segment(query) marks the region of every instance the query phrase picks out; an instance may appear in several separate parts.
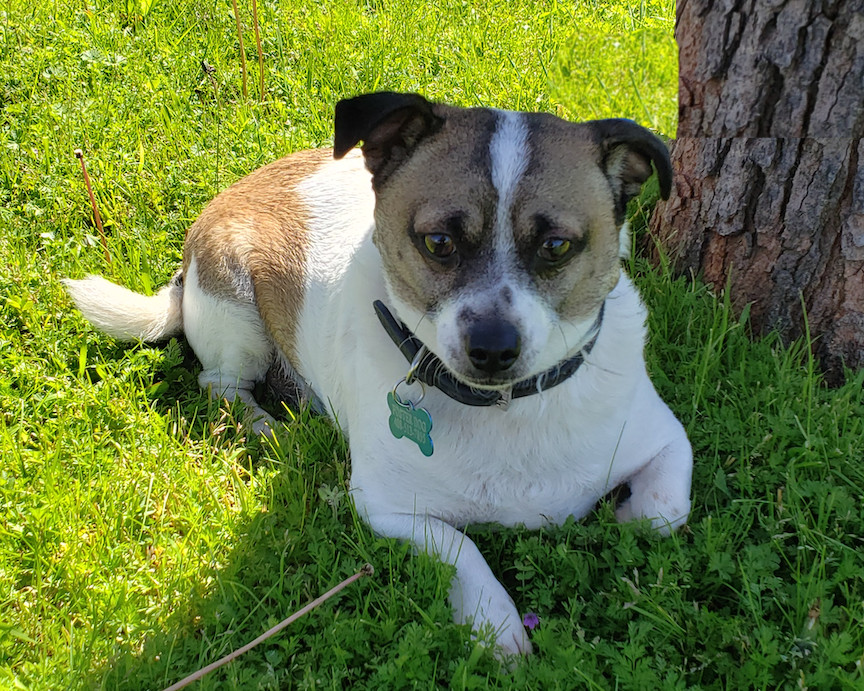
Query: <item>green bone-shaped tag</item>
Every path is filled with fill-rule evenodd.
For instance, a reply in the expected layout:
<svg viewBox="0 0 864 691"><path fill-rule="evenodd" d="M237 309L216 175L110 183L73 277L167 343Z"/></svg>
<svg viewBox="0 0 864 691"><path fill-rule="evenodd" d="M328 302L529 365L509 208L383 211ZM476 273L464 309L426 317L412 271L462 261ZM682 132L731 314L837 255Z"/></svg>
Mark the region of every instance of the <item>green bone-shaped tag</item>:
<svg viewBox="0 0 864 691"><path fill-rule="evenodd" d="M433 444L430 434L432 427L432 417L425 408L417 408L410 402L403 402L395 391L390 391L387 396L387 401L390 411L389 424L391 432L396 439L406 437L418 445L421 452L428 457L433 454Z"/></svg>

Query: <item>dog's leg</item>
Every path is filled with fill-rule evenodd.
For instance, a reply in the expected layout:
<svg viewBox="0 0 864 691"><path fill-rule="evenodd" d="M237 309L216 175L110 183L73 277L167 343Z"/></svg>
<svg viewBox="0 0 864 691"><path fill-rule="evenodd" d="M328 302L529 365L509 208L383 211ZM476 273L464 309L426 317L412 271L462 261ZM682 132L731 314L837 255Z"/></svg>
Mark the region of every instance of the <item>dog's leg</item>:
<svg viewBox="0 0 864 691"><path fill-rule="evenodd" d="M526 631L513 601L503 587L497 580L476 546L465 534L439 519L433 517L398 514L376 514L368 517L370 526L380 535L411 541L417 548L455 566L456 573L452 581L449 595L456 623L470 623L476 632L489 627L494 633L499 655L531 654L532 649Z"/></svg>
<svg viewBox="0 0 864 691"><path fill-rule="evenodd" d="M251 390L257 380L236 379L220 370L203 370L198 377L199 384L208 394L212 399L239 400L244 403L248 420L250 421L254 432L259 435L273 436L276 424L276 420L260 406L252 394Z"/></svg>
<svg viewBox="0 0 864 691"><path fill-rule="evenodd" d="M621 522L646 518L651 520L653 527L666 536L685 524L689 515L690 507L690 493L692 470L692 450L683 428L675 422L679 429L672 441L668 444L634 475L629 480L631 495L616 511L616 517Z"/></svg>
<svg viewBox="0 0 864 691"><path fill-rule="evenodd" d="M186 338L202 365L202 371L198 378L199 384L214 399L239 400L243 402L255 433L272 435L275 428L275 419L261 408L251 392L255 382L263 379L274 358L274 350L255 305L211 295L202 289L199 283L196 263L194 258L185 273L183 303L183 325Z"/></svg>

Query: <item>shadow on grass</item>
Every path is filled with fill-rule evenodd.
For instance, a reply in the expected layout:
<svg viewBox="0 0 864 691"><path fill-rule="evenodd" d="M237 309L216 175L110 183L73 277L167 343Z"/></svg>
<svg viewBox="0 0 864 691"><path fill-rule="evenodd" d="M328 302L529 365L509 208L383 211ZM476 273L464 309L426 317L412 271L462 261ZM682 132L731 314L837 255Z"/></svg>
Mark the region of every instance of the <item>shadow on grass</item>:
<svg viewBox="0 0 864 691"><path fill-rule="evenodd" d="M348 461L345 440L326 419L306 411L287 421L276 443L252 438L246 446L250 477L254 474L256 505L248 511L252 518L236 529L229 545L211 545L205 554L191 554L186 558L202 565L191 569L199 581L174 579L177 590L188 586L188 592L165 593L175 604L161 607L152 616L165 618L160 631L126 632L128 640L145 640L138 648L120 644L113 659L93 676L89 686L108 689L163 689L247 643L368 563L375 567L374 577L361 579L272 638L190 687L197 689L318 688L400 688L420 680L447 683L455 673L486 673L497 667L488 652L477 653L466 628L453 625L446 599L451 570L426 556L412 556L409 545L378 538L358 519L347 495ZM152 393L157 407L193 415L187 433L193 440L242 448L242 406L225 407L217 423L199 408L218 405L196 392L199 402L190 399L189 383L195 379L197 365L185 345L170 346Z"/></svg>

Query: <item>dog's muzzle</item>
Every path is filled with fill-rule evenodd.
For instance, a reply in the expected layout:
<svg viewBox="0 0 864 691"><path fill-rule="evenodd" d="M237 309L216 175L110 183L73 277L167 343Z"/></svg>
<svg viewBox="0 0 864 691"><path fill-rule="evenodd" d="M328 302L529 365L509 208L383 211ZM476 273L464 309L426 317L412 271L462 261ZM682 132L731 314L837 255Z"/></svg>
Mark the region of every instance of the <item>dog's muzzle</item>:
<svg viewBox="0 0 864 691"><path fill-rule="evenodd" d="M411 366L411 378L438 389L455 401L472 406L498 406L506 409L511 399L537 394L554 387L571 377L581 366L595 345L600 332L605 305L601 306L597 318L588 333L586 344L574 355L542 373L516 383L506 391L477 389L461 381L448 371L440 359L428 350L424 344L403 324L397 320L381 301L377 300L372 304L382 326ZM496 366L499 372L511 366L518 358L520 346L518 331L510 324L511 334L507 328L494 329L487 333L478 333L479 352L475 353L475 357L488 366L493 359L497 359ZM471 340L470 332L465 344L468 349Z"/></svg>

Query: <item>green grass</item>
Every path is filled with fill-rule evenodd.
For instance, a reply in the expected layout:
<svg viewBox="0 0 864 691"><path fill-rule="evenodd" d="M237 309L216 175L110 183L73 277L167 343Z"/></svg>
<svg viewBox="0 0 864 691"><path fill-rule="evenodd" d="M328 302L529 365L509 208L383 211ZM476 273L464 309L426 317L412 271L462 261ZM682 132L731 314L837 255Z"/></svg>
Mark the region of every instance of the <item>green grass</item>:
<svg viewBox="0 0 864 691"><path fill-rule="evenodd" d="M333 106L340 97L378 88L413 90L453 103L544 110L575 118L625 116L673 134L677 86L671 1L569 3L493 0L486 2L259 2L267 91L260 103L250 7L243 1L250 97L242 99L238 48L230 1L5 2L0 17L0 451L0 687L41 689L160 689L244 643L370 561L377 572L195 688L359 688L693 689L863 688L864 630L864 421L860 373L839 390L824 388L803 345L784 347L773 337L750 342L746 323L697 282L673 277L634 256L630 267L651 309L648 363L657 387L686 425L696 454L691 525L672 539L659 539L638 525L617 525L607 504L582 521L543 531L474 532L494 571L507 585L520 610L539 613L534 657L508 673L463 628L452 624L445 597L449 570L395 542L376 538L355 516L345 494L349 462L345 443L326 421L304 415L292 420L275 448L251 438L239 411L211 403L196 389L196 363L185 343L124 347L93 331L72 309L58 278L100 272L138 290L151 291L169 279L178 264L185 229L213 194L252 169L289 151L329 143ZM112 263L104 261L73 149L83 149L105 222ZM215 90L200 61L214 66Z"/></svg>

